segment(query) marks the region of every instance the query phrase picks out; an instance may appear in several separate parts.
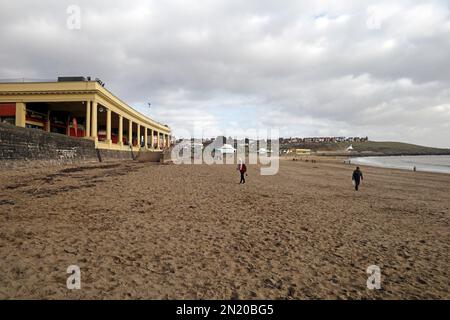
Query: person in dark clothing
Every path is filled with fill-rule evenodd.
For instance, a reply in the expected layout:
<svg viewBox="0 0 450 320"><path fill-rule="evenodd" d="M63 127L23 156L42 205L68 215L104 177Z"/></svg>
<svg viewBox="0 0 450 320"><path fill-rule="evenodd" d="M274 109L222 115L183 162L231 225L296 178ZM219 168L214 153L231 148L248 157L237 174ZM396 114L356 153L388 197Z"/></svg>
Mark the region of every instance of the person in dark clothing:
<svg viewBox="0 0 450 320"><path fill-rule="evenodd" d="M245 176L247 169L245 164L241 160L237 168L237 169L240 173L240 183L238 184L245 184Z"/></svg>
<svg viewBox="0 0 450 320"><path fill-rule="evenodd" d="M356 170L354 170L352 177L353 183L354 181L355 190L358 191L359 189L360 182L363 180L363 176L362 172L361 172L359 167L357 167Z"/></svg>

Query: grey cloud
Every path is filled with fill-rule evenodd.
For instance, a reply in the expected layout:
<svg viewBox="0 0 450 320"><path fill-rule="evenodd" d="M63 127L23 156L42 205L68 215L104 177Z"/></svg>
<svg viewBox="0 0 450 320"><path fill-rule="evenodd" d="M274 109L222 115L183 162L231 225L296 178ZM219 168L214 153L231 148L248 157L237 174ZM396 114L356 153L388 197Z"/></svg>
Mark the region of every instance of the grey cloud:
<svg viewBox="0 0 450 320"><path fill-rule="evenodd" d="M190 128L194 125L204 126L210 131L251 125L278 126L285 135L346 134L368 135L374 139L390 139L448 147L449 126L450 82L450 9L446 1L317 1L210 1L206 2L166 1L83 1L29 1L1 2L0 9L2 47L0 51L0 78L54 78L59 75L91 75L103 79L110 90L140 110L177 129ZM82 11L82 30L67 30L66 25L68 4L78 4ZM148 101L153 102L150 111L145 107Z"/></svg>

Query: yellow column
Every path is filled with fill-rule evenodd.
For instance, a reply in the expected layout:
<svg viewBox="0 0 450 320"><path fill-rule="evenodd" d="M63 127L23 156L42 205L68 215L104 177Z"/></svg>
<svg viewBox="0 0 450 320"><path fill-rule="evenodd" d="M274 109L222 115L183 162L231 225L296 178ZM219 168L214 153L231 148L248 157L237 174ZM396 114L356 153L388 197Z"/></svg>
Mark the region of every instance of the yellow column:
<svg viewBox="0 0 450 320"><path fill-rule="evenodd" d="M91 137L96 138L97 138L98 131L97 130L97 103L98 102L94 101L92 103L92 115L91 132Z"/></svg>
<svg viewBox="0 0 450 320"><path fill-rule="evenodd" d="M161 133L157 132L157 149L160 150L160 134Z"/></svg>
<svg viewBox="0 0 450 320"><path fill-rule="evenodd" d="M25 127L26 121L26 104L21 102L17 102L19 103L16 103L16 110L15 121L15 125L21 127Z"/></svg>
<svg viewBox="0 0 450 320"><path fill-rule="evenodd" d="M85 133L85 137L90 137L91 135L91 105L90 101L86 101L85 103L86 105L86 122Z"/></svg>
<svg viewBox="0 0 450 320"><path fill-rule="evenodd" d="M107 108L106 111L107 111L106 116L106 142L109 144L111 144L111 109Z"/></svg>
<svg viewBox="0 0 450 320"><path fill-rule="evenodd" d="M131 120L129 120L128 138L129 142L129 146L132 146L132 128L133 128L132 124L133 124Z"/></svg>
<svg viewBox="0 0 450 320"><path fill-rule="evenodd" d="M144 127L144 148L146 149L148 148L147 143L148 143L147 132L147 127Z"/></svg>
<svg viewBox="0 0 450 320"><path fill-rule="evenodd" d="M118 137L118 144L119 146L123 146L123 116L121 115L119 115L119 120Z"/></svg>
<svg viewBox="0 0 450 320"><path fill-rule="evenodd" d="M140 124L137 123L137 142L139 149L140 147L141 142L140 135Z"/></svg>
<svg viewBox="0 0 450 320"><path fill-rule="evenodd" d="M153 129L149 129L150 131L150 135L149 133L150 137L150 146L151 144L150 148L152 149L154 148L154 144L153 140L154 142L153 135Z"/></svg>
<svg viewBox="0 0 450 320"><path fill-rule="evenodd" d="M152 133L152 148L155 149L155 134L156 132L153 128Z"/></svg>

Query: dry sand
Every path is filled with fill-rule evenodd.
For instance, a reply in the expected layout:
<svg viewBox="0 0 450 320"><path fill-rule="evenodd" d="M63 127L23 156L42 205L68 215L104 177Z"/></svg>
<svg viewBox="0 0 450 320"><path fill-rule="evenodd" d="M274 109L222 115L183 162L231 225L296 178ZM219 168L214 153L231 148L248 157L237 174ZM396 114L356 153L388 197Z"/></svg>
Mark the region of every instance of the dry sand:
<svg viewBox="0 0 450 320"><path fill-rule="evenodd" d="M449 244L450 176L436 174L363 167L365 179L360 192L354 192L350 178L353 166L319 159L319 163L282 161L279 174L275 176L260 176L257 166L250 166L247 185L238 185L239 177L234 166L216 165L181 166L128 162L9 171L1 170L0 177L0 298L99 299L105 298L194 299L300 299L323 298L337 299L450 298ZM66 289L67 267L73 264L81 266L82 290ZM380 266L382 274L382 290L367 290L367 267L374 264Z"/></svg>

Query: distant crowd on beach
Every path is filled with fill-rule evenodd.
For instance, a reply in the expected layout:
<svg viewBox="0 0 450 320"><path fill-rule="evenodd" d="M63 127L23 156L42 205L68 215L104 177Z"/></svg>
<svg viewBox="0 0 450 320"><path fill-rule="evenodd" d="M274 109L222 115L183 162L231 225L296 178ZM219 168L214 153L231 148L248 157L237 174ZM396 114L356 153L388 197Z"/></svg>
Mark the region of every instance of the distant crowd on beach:
<svg viewBox="0 0 450 320"><path fill-rule="evenodd" d="M317 163L317 160L315 159L307 159L303 160L303 158L297 159L299 158L293 158L292 161L299 161L310 162L311 160L311 163Z"/></svg>

